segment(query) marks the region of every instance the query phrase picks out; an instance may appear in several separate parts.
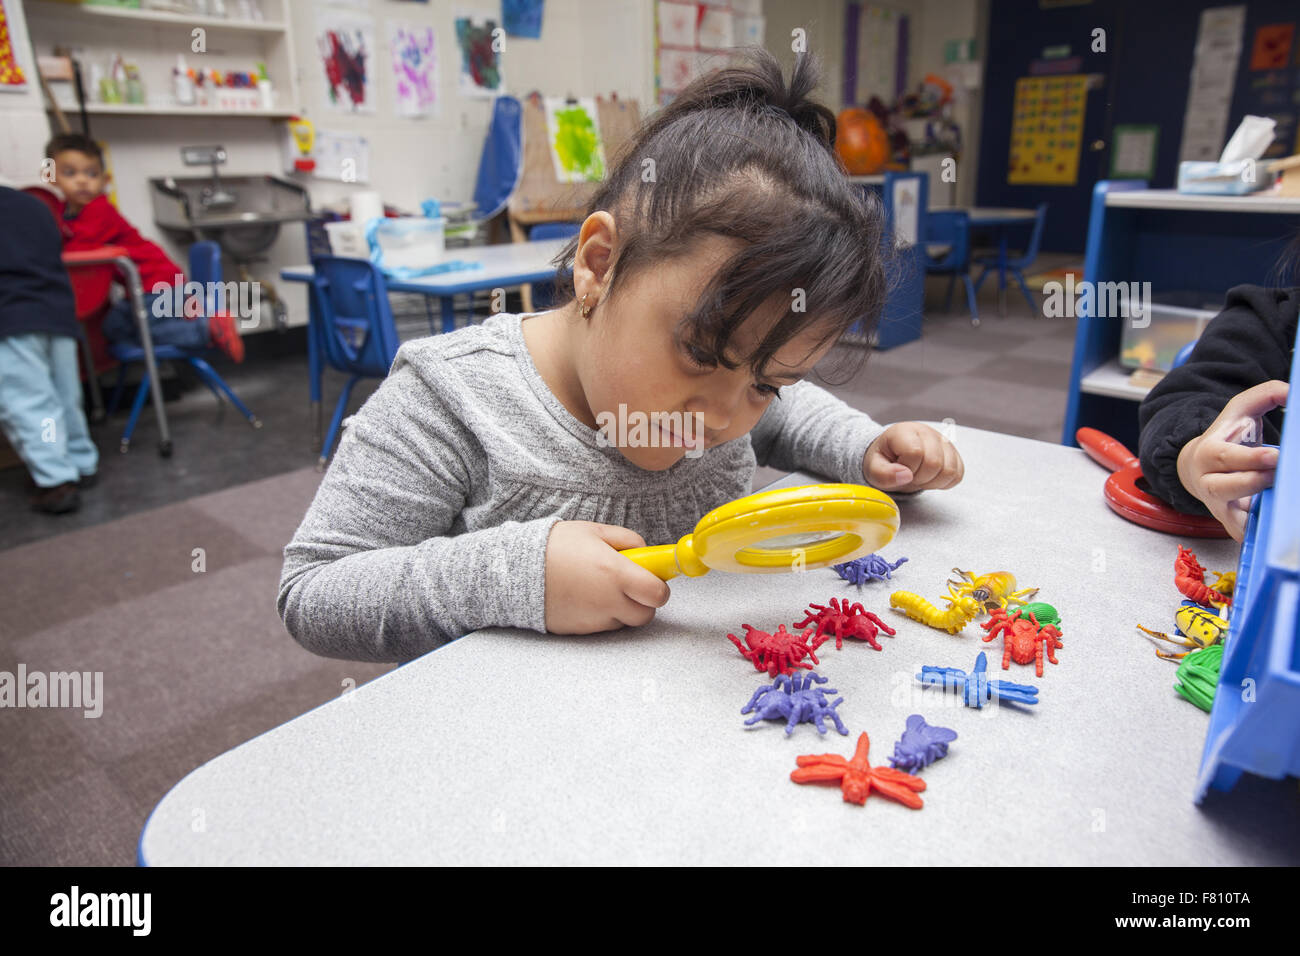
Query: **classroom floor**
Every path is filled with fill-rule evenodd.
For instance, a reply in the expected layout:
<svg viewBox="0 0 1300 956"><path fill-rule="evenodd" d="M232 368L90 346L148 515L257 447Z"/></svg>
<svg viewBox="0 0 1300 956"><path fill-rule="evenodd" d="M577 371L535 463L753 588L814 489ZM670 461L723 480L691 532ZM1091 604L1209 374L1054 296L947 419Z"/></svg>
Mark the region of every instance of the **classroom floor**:
<svg viewBox="0 0 1300 956"><path fill-rule="evenodd" d="M287 637L274 606L283 550L313 496L320 476L314 469L301 334L267 334L244 365L219 371L266 424L255 431L229 409L222 418L207 390L191 390L167 406L176 451L169 460L155 454L156 425L145 415L129 455L116 452L123 413L92 430L101 450L100 484L84 493L81 512L53 518L28 511L21 467L0 472L0 573L9 596L0 629L0 671L103 671L104 716L97 720L60 708L4 713L0 742L0 865L133 865L141 829L153 807L187 772L228 750L392 668L314 657ZM1075 322L1034 316L1018 293L1008 295L1006 317L997 315L997 296L987 288L981 298L982 326L974 329L964 312L941 313L944 282L931 280L923 339L885 352L874 352L858 376L829 390L881 421L952 419L961 424L1058 443L1063 423ZM342 376L330 372L324 389L328 409L342 384ZM761 467L753 485L758 488L784 473ZM377 384L363 382L355 391L354 409ZM195 568L194 548L203 548L204 568Z"/></svg>

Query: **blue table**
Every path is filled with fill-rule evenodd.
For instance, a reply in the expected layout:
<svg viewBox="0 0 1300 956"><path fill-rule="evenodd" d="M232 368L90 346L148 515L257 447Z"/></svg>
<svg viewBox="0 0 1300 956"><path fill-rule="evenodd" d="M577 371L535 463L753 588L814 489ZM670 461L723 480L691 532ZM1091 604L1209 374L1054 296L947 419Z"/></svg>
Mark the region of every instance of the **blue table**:
<svg viewBox="0 0 1300 956"><path fill-rule="evenodd" d="M1008 255L1007 228L1033 221L1037 214L1036 210L1020 208L996 207L977 207L933 207L930 211L963 211L967 213L969 224L972 230L980 228L996 231L998 245L999 313L1005 315L1006 272Z"/></svg>
<svg viewBox="0 0 1300 956"><path fill-rule="evenodd" d="M570 240L553 239L534 242L474 247L448 250L448 258L475 263L473 268L407 279L385 278L389 291L415 293L441 299L442 333L455 331L454 297L460 294L552 280L557 273L552 261ZM318 320L314 307L309 307L308 346L309 350L310 396L316 444L321 440L321 385L322 361L318 351L315 327ZM282 268L280 277L286 281L308 283L315 272L311 265Z"/></svg>

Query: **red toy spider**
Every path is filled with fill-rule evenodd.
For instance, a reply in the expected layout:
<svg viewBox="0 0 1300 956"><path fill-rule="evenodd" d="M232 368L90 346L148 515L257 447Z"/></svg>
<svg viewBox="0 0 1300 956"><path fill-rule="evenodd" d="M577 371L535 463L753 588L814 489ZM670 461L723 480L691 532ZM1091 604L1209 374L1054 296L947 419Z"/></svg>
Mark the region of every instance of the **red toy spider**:
<svg viewBox="0 0 1300 956"><path fill-rule="evenodd" d="M803 621L793 623L794 628L803 627L811 623L815 623L816 635L812 646L814 650L834 636L837 650L841 650L844 637L850 637L865 641L878 651L883 649L875 637L880 629L892 636L897 633L875 614L865 610L861 603L851 603L832 597L830 607L812 603Z"/></svg>
<svg viewBox="0 0 1300 956"><path fill-rule="evenodd" d="M745 645L733 634L728 634L728 638L737 646L743 656L754 663L755 669L759 671L767 670L770 677L774 677L779 673L788 675L798 668L811 669L813 664L819 664L814 648L808 646L806 637L809 631L793 634L786 631L784 625L779 626L778 631L772 634L760 631L745 623ZM812 664L801 663L805 655L812 660Z"/></svg>
<svg viewBox="0 0 1300 956"><path fill-rule="evenodd" d="M926 782L920 778L902 771L885 767L873 767L869 764L868 755L870 744L868 734L864 732L860 735L853 758L849 760L837 754L805 755L796 757L798 768L790 774L795 783L826 782L840 782L843 800L863 805L873 789L884 795L913 809L922 809L924 800L917 793L926 789Z"/></svg>
<svg viewBox="0 0 1300 956"><path fill-rule="evenodd" d="M1028 620L1021 616L1022 612L1019 608L1010 617L1004 609L998 608L991 611L991 619L979 626L990 632L982 639L987 643L1003 633L1004 641L1003 669L1009 669L1009 663L1012 659L1019 664L1035 663L1037 677L1043 676L1044 649L1049 662L1058 664L1054 654L1055 649L1064 646L1060 640L1061 632L1051 624L1041 626L1032 612L1028 616Z"/></svg>

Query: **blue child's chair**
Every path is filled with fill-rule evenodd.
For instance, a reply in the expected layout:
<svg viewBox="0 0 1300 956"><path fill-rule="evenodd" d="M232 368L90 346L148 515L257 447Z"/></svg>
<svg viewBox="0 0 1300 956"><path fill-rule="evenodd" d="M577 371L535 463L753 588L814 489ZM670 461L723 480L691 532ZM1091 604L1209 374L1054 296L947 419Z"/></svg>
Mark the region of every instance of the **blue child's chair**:
<svg viewBox="0 0 1300 956"><path fill-rule="evenodd" d="M199 352L168 345L156 345L153 350L155 359L159 361L181 361L190 365L204 384L213 392L219 402L228 399L254 428L261 428L262 424ZM216 313L216 288L222 279L220 246L215 241L194 242L189 251L189 279L200 284L206 291L203 304L204 314L210 317ZM110 344L109 352L121 364L109 407L110 415L118 407L123 391L127 365L143 361L145 353L139 345L126 342ZM119 449L124 453L128 451L133 432L150 391L150 378L145 374L138 387Z"/></svg>
<svg viewBox="0 0 1300 956"><path fill-rule="evenodd" d="M945 311L951 310L955 280L960 277L965 287L972 325L979 326L979 320L976 302L976 286L970 277L970 230L968 213L962 210L930 210L927 216L926 242L929 259L925 267L928 274L945 274L950 277L945 305ZM929 247L942 247L936 250Z"/></svg>
<svg viewBox="0 0 1300 956"><path fill-rule="evenodd" d="M310 286L309 357L312 403L318 408L321 398L321 373L324 363L350 375L337 404L318 459L318 468L323 468L328 460L354 385L363 377L386 377L400 344L389 302L385 280L379 269L367 260L320 255L312 260L314 272Z"/></svg>
<svg viewBox="0 0 1300 956"><path fill-rule="evenodd" d="M537 224L529 228L528 237L529 242L572 237L578 235L581 227L580 223L562 221ZM534 312L549 309L557 299L557 292L554 282L533 284L531 300L525 304L524 312Z"/></svg>
<svg viewBox="0 0 1300 956"><path fill-rule="evenodd" d="M990 271L1000 272L1000 282L1005 283L1005 277L1002 271L1003 267L1011 272L1027 301L1033 313L1039 313L1039 306L1026 286L1023 271L1031 266L1036 259L1042 235L1048 203L1040 203L1037 208L1035 217L1028 242L1023 252L1018 256L1006 258L1005 265L999 255L982 255L975 258L976 263L984 267L975 284L976 293Z"/></svg>

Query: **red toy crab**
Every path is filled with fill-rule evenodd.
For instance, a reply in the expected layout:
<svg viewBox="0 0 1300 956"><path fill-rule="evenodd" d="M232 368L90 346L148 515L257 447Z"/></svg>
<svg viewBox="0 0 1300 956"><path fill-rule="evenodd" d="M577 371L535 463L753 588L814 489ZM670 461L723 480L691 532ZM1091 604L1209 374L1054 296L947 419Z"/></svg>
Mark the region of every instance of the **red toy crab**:
<svg viewBox="0 0 1300 956"><path fill-rule="evenodd" d="M728 638L737 646L743 656L754 663L755 669L759 671L766 670L771 678L779 674L791 674L796 668L811 669L813 664L819 664L813 648L808 645L807 636L811 629L795 634L788 633L784 625L779 626L777 632L771 634L755 629L747 624L743 624L746 633L744 645L734 634L728 634ZM802 663L804 656L811 658L812 664Z"/></svg>
<svg viewBox="0 0 1300 956"><path fill-rule="evenodd" d="M1175 582L1178 589L1185 596L1203 606L1221 608L1232 604L1231 594L1235 580L1235 572L1224 573L1214 572L1216 576L1215 585L1207 586L1204 582L1205 568L1200 564L1194 551L1179 545L1179 552L1175 562Z"/></svg>
<svg viewBox="0 0 1300 956"><path fill-rule="evenodd" d="M1002 634L1004 638L1003 669L1009 669L1009 663L1012 659L1019 664L1035 663L1037 677L1043 676L1044 649L1049 662L1058 664L1054 654L1055 649L1064 646L1060 640L1061 632L1052 625L1040 625L1032 611L1025 620L1019 608L1010 616L1003 608L995 608L991 613L991 619L980 626L989 632L983 639L987 643Z"/></svg>
<svg viewBox="0 0 1300 956"><path fill-rule="evenodd" d="M879 630L883 630L892 637L896 632L877 616L867 611L861 603L850 603L846 600L841 603L838 598L832 597L830 607L812 603L803 620L791 626L798 628L814 623L817 632L812 646L814 650L834 636L836 649L841 651L844 637L848 637L866 641L876 650L883 649L875 638Z"/></svg>
<svg viewBox="0 0 1300 956"><path fill-rule="evenodd" d="M870 741L866 732L860 735L853 758L847 759L837 754L805 755L796 757L798 768L791 773L791 780L797 783L836 781L840 783L844 801L863 805L873 789L886 796L914 809L923 808L923 800L917 793L926 789L926 782L919 777L891 768L870 766L868 759Z"/></svg>

